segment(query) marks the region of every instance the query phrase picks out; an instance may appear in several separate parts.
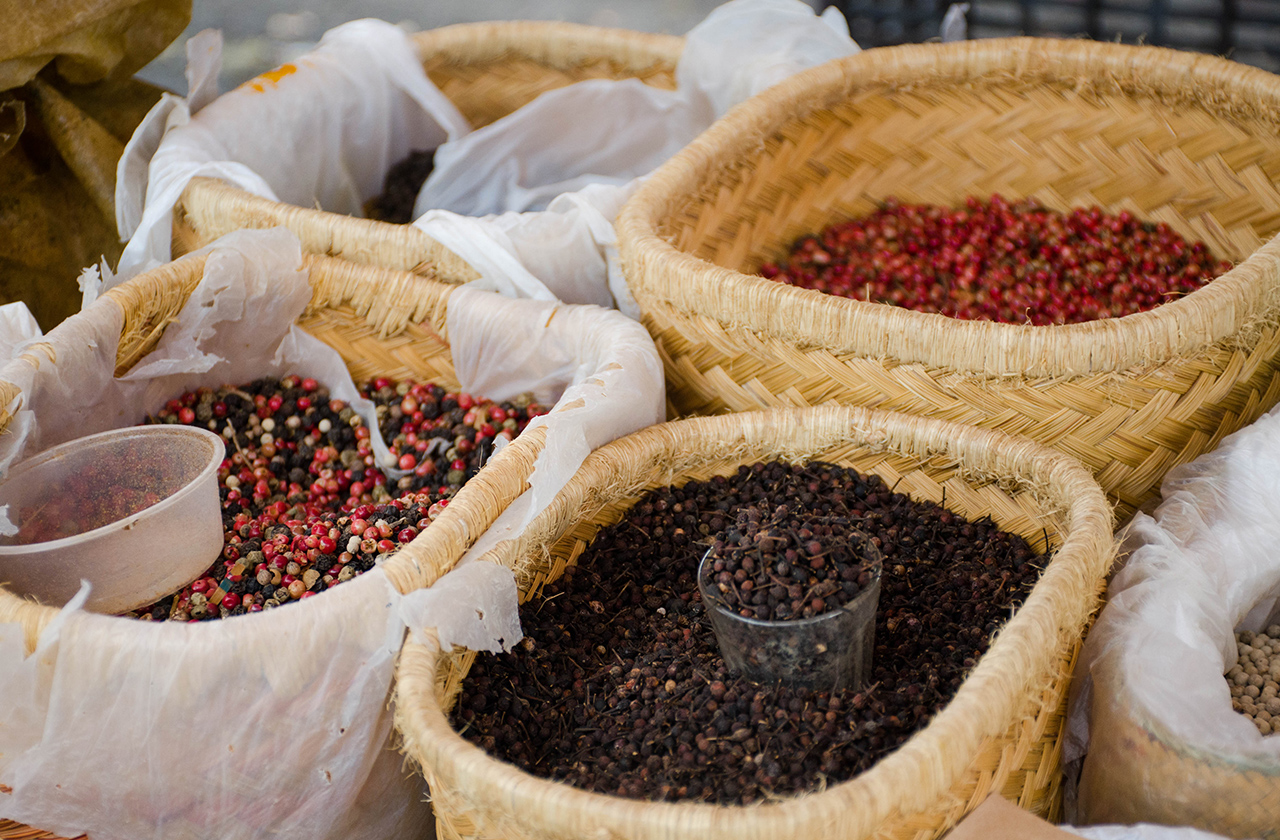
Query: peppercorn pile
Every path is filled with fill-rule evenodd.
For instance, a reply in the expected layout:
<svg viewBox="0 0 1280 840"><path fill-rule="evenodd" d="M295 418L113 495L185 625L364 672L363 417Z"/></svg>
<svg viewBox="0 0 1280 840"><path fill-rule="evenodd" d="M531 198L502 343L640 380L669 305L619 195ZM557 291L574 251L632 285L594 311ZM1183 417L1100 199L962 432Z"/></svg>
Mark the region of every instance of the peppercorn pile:
<svg viewBox="0 0 1280 840"><path fill-rule="evenodd" d="M313 379L288 376L281 379L261 379L240 387L201 389L172 400L149 422L194 424L223 434L229 451L218 472L225 533L223 554L204 575L172 596L129 614L147 620L204 620L256 612L312 596L374 567L376 560L412 540L440 514L450 497L483 465L499 436L509 441L545 409L523 398L499 405L467 394L450 394L438 385L377 379L362 384L359 391L374 402L383 436L404 475L389 488L387 474L375 464L369 429L356 412Z"/></svg>
<svg viewBox="0 0 1280 840"><path fill-rule="evenodd" d="M1280 625L1271 625L1264 633L1242 632L1237 634L1238 661L1226 674L1231 693L1233 708L1250 719L1263 736L1280 732L1280 635Z"/></svg>
<svg viewBox="0 0 1280 840"><path fill-rule="evenodd" d="M383 192L365 203L364 210L367 218L395 224L407 224L413 221L413 211L417 196L433 169L435 150L414 151L390 168L384 180Z"/></svg>
<svg viewBox="0 0 1280 840"><path fill-rule="evenodd" d="M654 491L637 503L621 522L600 532L581 558L521 611L526 637L512 654L477 656L453 712L453 725L472 743L526 771L593 791L641 799L747 803L800 792L851 778L903 743L952 697L1010 610L1021 603L1039 575L1040 561L1022 539L999 531L990 521L968 522L939 506L890 492L880 479L819 462L803 467L774 463L741 468L735 476ZM785 505L791 510L846 514L882 550L884 566L872 682L863 690L826 692L751 683L726 670L695 586L698 563L707 546L732 524L739 507Z"/></svg>
<svg viewBox="0 0 1280 840"><path fill-rule="evenodd" d="M789 261L761 266L760 275L790 285L964 319L1038 325L1078 323L1147 311L1173 298L1190 293L1231 268L1230 262L1216 260L1202 242L1189 243L1163 223L1139 222L1127 210L1112 216L1095 207L1060 214L1029 200L1010 203L997 194L987 202L970 197L962 209L906 204L890 199L874 214L826 228L820 235L801 238L794 244Z"/></svg>
<svg viewBox="0 0 1280 840"><path fill-rule="evenodd" d="M759 504L737 509L734 525L712 544L702 569L708 592L718 592L722 604L747 618L775 621L814 617L837 609L853 600L862 589L870 585L879 565L874 558L858 554L856 541L845 536L854 528L847 516L824 516L792 512L790 506L780 504L767 519Z"/></svg>

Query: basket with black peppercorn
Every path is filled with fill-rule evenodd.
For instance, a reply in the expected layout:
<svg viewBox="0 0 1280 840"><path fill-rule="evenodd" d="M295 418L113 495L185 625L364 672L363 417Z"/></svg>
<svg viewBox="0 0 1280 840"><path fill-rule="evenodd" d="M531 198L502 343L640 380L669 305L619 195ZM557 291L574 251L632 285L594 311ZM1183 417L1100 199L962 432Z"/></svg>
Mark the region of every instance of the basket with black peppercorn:
<svg viewBox="0 0 1280 840"><path fill-rule="evenodd" d="M1097 485L1077 463L1029 441L935 421L850 408L824 407L693 419L651 427L598 450L523 538L498 545L484 556L514 568L521 585L525 637L510 654L446 653L432 643L406 645L398 669L397 720L408 754L421 764L431 789L441 836L474 838L671 837L934 837L946 831L993 789L1052 819L1060 809L1059 749L1070 669L1114 555L1110 509ZM869 684L833 691L782 682L754 682L724 665L707 624L695 576L706 547L733 537L752 544L751 520L770 521L784 504L854 521L883 554L882 588ZM826 577L820 544L809 562L774 571L773 587L746 588L755 614L815 608Z"/></svg>

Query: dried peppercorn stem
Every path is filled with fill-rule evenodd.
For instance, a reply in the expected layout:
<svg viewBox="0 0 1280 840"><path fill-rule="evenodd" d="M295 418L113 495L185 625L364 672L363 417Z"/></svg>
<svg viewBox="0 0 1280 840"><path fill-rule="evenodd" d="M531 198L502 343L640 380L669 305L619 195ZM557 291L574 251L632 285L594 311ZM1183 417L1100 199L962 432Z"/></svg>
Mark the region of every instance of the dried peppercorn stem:
<svg viewBox="0 0 1280 840"><path fill-rule="evenodd" d="M489 459L486 468L461 489L429 531L404 547L384 565L384 571L398 591L406 593L431 585L450 569L454 563L497 518L503 509L502 500L514 498L529 488L525 477L532 473L533 465L545 445L546 427L540 426L530 430Z"/></svg>

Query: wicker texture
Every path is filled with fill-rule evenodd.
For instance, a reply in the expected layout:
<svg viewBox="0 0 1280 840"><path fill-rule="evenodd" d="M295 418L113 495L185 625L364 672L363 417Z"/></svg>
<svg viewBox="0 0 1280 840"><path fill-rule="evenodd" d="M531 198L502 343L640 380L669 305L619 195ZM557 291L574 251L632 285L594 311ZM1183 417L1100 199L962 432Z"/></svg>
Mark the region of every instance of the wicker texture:
<svg viewBox="0 0 1280 840"><path fill-rule="evenodd" d="M1081 801L1089 800L1088 822L1125 823L1149 822L1191 826L1228 837L1280 840L1280 768L1273 760L1249 759L1209 749L1196 749L1131 703L1133 695L1124 674L1114 667L1094 669L1094 711L1090 717L1090 742L1080 782ZM1105 714L1098 711L1099 704L1105 704Z"/></svg>
<svg viewBox="0 0 1280 840"><path fill-rule="evenodd" d="M309 257L312 299L299 324L309 333L337 349L356 379L374 375L430 379L452 389L457 387L446 330L446 318L453 285L405 273L353 264L321 257ZM531 435L522 435L492 458L455 496L439 518L381 566L402 594L428 586L449 570L471 544L528 485L527 481L546 434L536 429ZM103 305L120 307L124 316L116 373L123 373L151 351L201 279L205 257L190 256L148 272L107 292ZM0 585L0 622L15 622L23 625L28 650L34 650L39 634L59 611L15 595ZM37 840L56 836L7 820L0 820L0 840ZM56 329L46 342L27 351L28 355L56 359ZM7 382L0 385L4 406L12 406L18 391ZM0 431L13 419L7 409L0 411Z"/></svg>
<svg viewBox="0 0 1280 840"><path fill-rule="evenodd" d="M517 540L501 544L486 557L515 568L526 601L577 559L600 528L618 521L639 495L650 489L731 472L756 460L821 458L879 475L913 498L939 501L970 518L990 514L1002 528L1021 534L1040 551L1049 543L1058 552L1030 597L1003 630L947 708L903 747L854 779L818 793L750 807L645 802L600 795L534 777L487 756L451 730L445 715L475 654L457 651L442 657L435 644L407 644L400 659L396 693L397 722L409 754L422 766L433 794L439 837L516 840L727 838L935 838L994 791L1052 819L1060 810L1060 755L1067 689L1081 636L1096 610L1113 554L1111 511L1095 481L1072 460L1024 439L902 415L836 406L690 419L643 430L594 452L549 509Z"/></svg>
<svg viewBox="0 0 1280 840"><path fill-rule="evenodd" d="M1167 469L1191 460L1277 402L1280 298L1280 190L1280 78L1206 55L1079 41L1009 39L871 50L806 72L743 104L656 172L619 215L618 228L624 271L666 365L670 411L677 415L834 401L886 408L1030 436L1085 462L1123 515L1154 496ZM1166 223L1184 236L1205 241L1236 268L1195 293L1146 313L1055 328L974 322L826 295L749 276L765 261L784 257L791 242L842 218L866 214L886 197L953 206L995 193L1035 199L1057 211L1092 204Z"/></svg>
<svg viewBox="0 0 1280 840"><path fill-rule="evenodd" d="M541 93L583 80L636 78L658 88L675 89L675 68L685 41L678 37L553 22L494 22L449 26L416 34L413 40L429 77L476 128L486 125L528 103ZM184 192L174 213L174 254L186 253L236 229L284 226L299 236L306 252L338 256L352 261L419 272L428 266L438 266L461 283L479 276L466 262L414 227L350 217L309 208L295 207L264 199L217 180L196 177Z"/></svg>

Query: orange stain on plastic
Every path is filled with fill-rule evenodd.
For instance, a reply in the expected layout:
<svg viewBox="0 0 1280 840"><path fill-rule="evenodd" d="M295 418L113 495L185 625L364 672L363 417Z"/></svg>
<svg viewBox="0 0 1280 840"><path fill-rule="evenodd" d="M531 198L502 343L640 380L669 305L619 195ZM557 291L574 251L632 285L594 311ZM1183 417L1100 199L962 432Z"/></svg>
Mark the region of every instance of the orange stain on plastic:
<svg viewBox="0 0 1280 840"><path fill-rule="evenodd" d="M249 87L258 92L265 92L265 84L268 83L275 85L282 79L297 72L297 65L291 64L285 64L273 70L263 73L248 83Z"/></svg>

